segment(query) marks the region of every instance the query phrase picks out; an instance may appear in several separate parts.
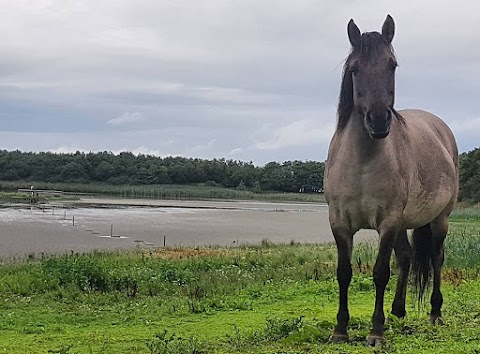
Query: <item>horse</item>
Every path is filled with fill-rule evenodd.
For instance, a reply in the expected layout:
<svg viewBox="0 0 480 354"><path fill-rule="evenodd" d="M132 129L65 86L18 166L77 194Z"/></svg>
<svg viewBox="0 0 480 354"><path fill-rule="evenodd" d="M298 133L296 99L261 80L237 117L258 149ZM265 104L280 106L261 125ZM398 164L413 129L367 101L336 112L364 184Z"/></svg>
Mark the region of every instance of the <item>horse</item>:
<svg viewBox="0 0 480 354"><path fill-rule="evenodd" d="M362 33L352 19L348 22L347 30L351 51L344 64L337 115L337 125L329 147L325 173L324 191L329 210L329 222L337 247L337 279L339 287L339 304L336 324L332 337L333 342L348 342L347 330L349 319L348 290L352 275L351 260L354 234L360 229L373 229L379 233L378 253L373 270L373 277L375 288L375 302L371 330L367 338L367 345L375 346L384 342L384 293L390 277L390 258L394 250L398 272L398 280L391 313L400 319L406 315L405 306L406 290L411 267L414 288L420 300L424 298L433 276L430 323L442 323L441 310L443 299L441 291L441 271L444 259L444 241L448 228L448 218L457 199L459 182L458 167L458 150L453 133L439 117L423 110L411 109L397 111L394 107L395 95L395 72L398 64L391 44L395 33L395 22L389 14L383 24L381 32ZM413 228L411 246L407 232Z"/></svg>

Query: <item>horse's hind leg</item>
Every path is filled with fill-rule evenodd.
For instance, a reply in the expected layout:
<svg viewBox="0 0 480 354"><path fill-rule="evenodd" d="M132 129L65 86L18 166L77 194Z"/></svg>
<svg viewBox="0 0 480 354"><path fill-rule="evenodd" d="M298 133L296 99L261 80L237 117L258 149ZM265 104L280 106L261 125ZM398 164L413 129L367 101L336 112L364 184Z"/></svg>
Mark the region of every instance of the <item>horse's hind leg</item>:
<svg viewBox="0 0 480 354"><path fill-rule="evenodd" d="M431 297L431 305L430 322L433 324L442 323L441 314L441 309L443 302L443 297L440 289L441 283L441 272L444 260L444 242L448 229L448 216L443 215L436 218L430 225L432 233L432 254L433 276L433 289Z"/></svg>
<svg viewBox="0 0 480 354"><path fill-rule="evenodd" d="M404 229L397 237L394 247L398 272L398 277L395 297L392 305L392 309L391 313L397 317L402 318L406 315L405 306L407 285L411 262L412 249L408 240L407 233Z"/></svg>

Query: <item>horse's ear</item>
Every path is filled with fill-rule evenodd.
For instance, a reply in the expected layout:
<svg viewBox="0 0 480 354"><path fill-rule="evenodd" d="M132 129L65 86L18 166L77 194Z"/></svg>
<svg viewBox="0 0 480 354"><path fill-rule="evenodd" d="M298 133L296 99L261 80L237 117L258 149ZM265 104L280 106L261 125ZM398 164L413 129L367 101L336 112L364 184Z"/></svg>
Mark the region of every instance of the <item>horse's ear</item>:
<svg viewBox="0 0 480 354"><path fill-rule="evenodd" d="M392 41L394 36L395 30L395 24L393 18L389 15L387 15L387 16L384 23L382 27L382 35L389 45Z"/></svg>
<svg viewBox="0 0 480 354"><path fill-rule="evenodd" d="M360 48L361 40L361 34L359 29L352 19L351 19L348 24L347 29L349 40L351 44L354 48Z"/></svg>

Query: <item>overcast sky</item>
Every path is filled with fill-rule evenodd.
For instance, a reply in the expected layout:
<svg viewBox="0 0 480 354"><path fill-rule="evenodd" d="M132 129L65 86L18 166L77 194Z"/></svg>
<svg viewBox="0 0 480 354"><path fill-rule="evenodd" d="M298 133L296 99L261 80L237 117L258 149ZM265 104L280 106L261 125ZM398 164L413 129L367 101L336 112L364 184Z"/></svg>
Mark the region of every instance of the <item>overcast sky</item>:
<svg viewBox="0 0 480 354"><path fill-rule="evenodd" d="M345 27L352 17L362 31L379 31L387 13L392 15L396 23L396 34L393 42L400 66L397 72L396 108L423 108L439 115L450 125L457 137L460 151L468 151L480 145L480 58L479 5L477 1L398 1L210 0L201 1L165 0L98 0L84 1L62 0L0 0L0 148L9 150L69 152L82 151L130 151L161 156L174 155L204 158L225 157L263 164L270 161L303 160L324 161L336 120L336 108L343 62L350 50Z"/></svg>

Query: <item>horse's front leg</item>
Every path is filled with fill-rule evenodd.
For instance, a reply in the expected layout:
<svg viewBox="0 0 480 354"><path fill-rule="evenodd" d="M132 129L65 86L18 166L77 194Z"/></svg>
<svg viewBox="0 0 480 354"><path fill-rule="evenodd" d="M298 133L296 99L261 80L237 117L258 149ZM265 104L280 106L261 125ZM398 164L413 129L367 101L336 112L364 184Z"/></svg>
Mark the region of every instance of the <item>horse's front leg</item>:
<svg viewBox="0 0 480 354"><path fill-rule="evenodd" d="M353 233L343 229L331 227L334 235L337 247L338 258L337 271L337 278L339 286L339 307L337 315L337 323L331 340L335 343L344 342L348 341L348 335L347 328L349 320L348 299L348 290L352 276L352 270L351 263L353 240Z"/></svg>
<svg viewBox="0 0 480 354"><path fill-rule="evenodd" d="M367 344L373 346L381 344L384 340L384 326L385 322L384 305L384 298L385 290L390 278L390 261L393 248L398 233L399 232L390 228L386 230L379 229L380 243L379 250L373 273L374 282L376 291L375 306L374 312L372 318L372 329L367 339Z"/></svg>

